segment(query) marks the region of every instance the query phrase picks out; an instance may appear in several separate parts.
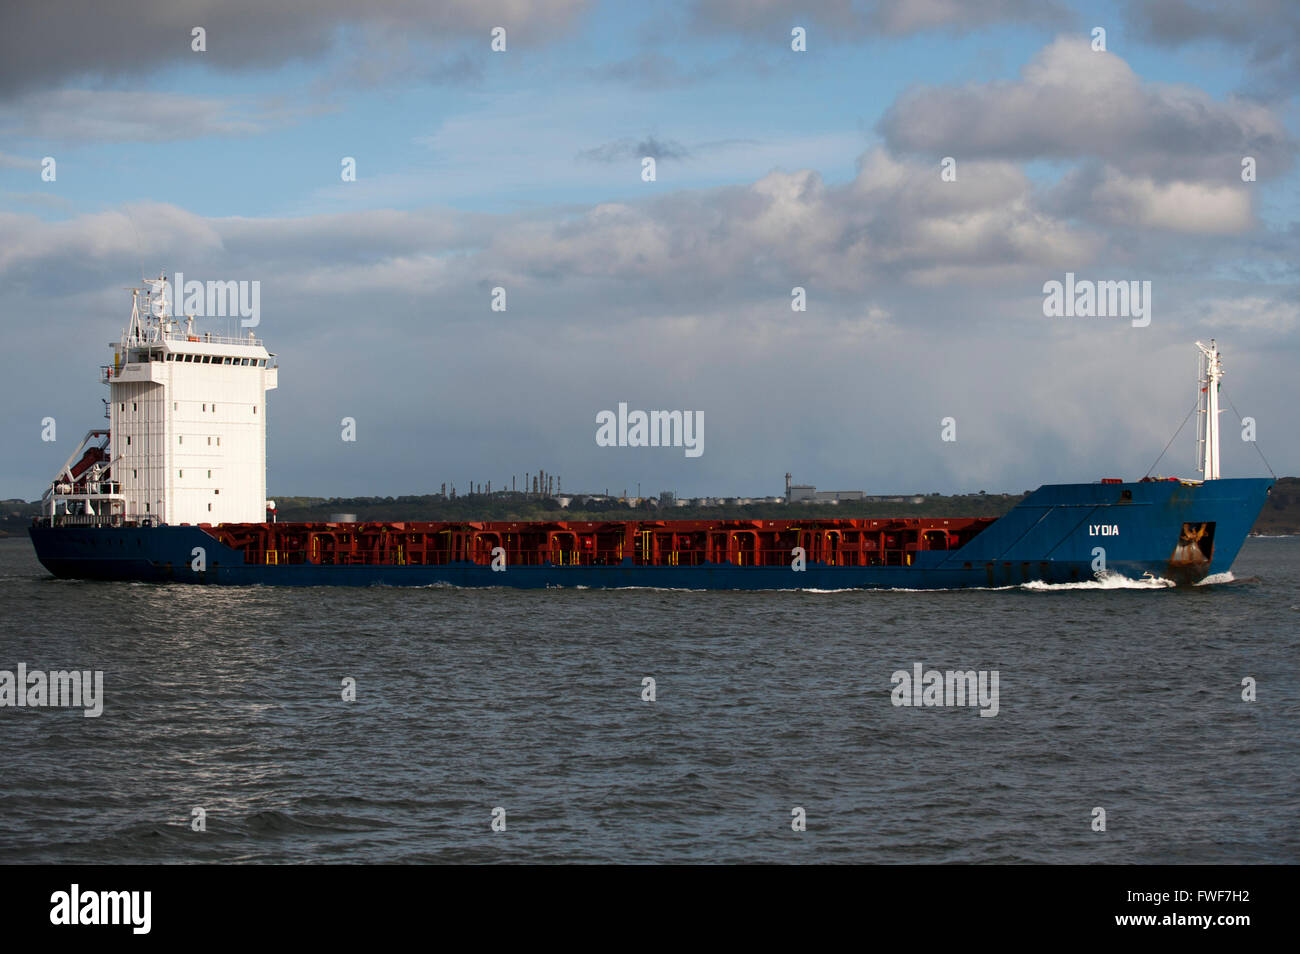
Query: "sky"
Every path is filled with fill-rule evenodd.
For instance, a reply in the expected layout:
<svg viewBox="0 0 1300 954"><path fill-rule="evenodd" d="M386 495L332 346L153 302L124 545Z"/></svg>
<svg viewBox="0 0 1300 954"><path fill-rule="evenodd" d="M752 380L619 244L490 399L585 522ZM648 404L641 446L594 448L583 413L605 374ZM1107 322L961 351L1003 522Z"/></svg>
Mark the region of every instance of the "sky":
<svg viewBox="0 0 1300 954"><path fill-rule="evenodd" d="M1296 378L1300 325L1295 90L1300 76L1300 5L1281 0L1076 3L1035 0L696 0L648 5L590 0L187 0L16 2L0 9L0 316L9 334L0 358L1 498L36 499L85 431L103 421L99 373L130 314L130 291L146 275L261 283L259 334L280 362L279 388L268 396L268 490L271 495L380 496L427 493L547 470L569 491L725 496L782 494L785 474L823 489L887 492L1021 492L1041 484L1145 475L1196 401L1196 340L1216 339L1224 355L1223 476L1281 475L1300 473ZM679 410L703 417L703 448L600 446L596 415L625 403L630 410ZM1150 289L1148 318L1045 315L1046 284L1132 281ZM1188 422L1153 472L1195 478L1195 423ZM1244 441L1237 413L1254 420L1255 442Z"/></svg>

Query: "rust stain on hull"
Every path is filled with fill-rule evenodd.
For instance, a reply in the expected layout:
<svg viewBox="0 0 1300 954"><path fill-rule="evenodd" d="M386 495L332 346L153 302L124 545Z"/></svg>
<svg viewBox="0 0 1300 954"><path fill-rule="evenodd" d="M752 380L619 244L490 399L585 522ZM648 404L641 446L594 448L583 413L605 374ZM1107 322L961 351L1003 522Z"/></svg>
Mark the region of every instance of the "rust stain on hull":
<svg viewBox="0 0 1300 954"><path fill-rule="evenodd" d="M1211 522L1188 522L1183 524L1180 532L1179 539L1168 564L1167 577L1179 584L1193 584L1205 578L1212 560L1215 523Z"/></svg>

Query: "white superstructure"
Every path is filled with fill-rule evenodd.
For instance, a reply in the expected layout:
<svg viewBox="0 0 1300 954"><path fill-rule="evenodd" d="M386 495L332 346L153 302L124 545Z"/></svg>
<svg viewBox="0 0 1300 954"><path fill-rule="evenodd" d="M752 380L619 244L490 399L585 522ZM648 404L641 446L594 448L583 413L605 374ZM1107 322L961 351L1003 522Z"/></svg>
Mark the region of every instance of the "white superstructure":
<svg viewBox="0 0 1300 954"><path fill-rule="evenodd" d="M79 466L73 462L98 433L93 431L61 471L47 494L47 515L85 516L88 522L120 522L157 524L263 522L266 518L266 392L277 387L276 359L250 331L247 337L225 337L195 330L193 316L183 320L172 317L166 279L149 279L142 305L140 290L133 290L132 320L119 341L112 344L113 362L101 369L101 380L110 386L110 435L98 462L90 451Z"/></svg>

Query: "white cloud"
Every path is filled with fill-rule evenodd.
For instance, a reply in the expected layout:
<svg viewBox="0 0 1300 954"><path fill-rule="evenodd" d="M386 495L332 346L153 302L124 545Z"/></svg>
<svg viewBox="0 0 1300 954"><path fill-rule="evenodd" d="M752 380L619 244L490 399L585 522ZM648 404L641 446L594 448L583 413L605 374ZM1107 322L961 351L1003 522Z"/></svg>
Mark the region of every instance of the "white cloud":
<svg viewBox="0 0 1300 954"><path fill-rule="evenodd" d="M916 87L903 94L881 119L879 128L894 151L962 158L1029 159L1100 159L1127 173L1160 179L1201 179L1226 183L1239 178L1241 156L1255 156L1262 174L1277 175L1291 167L1296 146L1278 113L1263 105L1236 98L1219 101L1193 86L1144 82L1116 52L1094 52L1085 38L1060 37L1042 50L1024 67L1020 79L954 87Z"/></svg>
<svg viewBox="0 0 1300 954"><path fill-rule="evenodd" d="M1125 176L1109 169L1104 179L1091 193L1090 201L1095 207L1096 217L1116 225L1167 230L1177 232L1207 234L1236 234L1250 229L1255 223L1248 186L1176 181L1160 183L1149 178Z"/></svg>
<svg viewBox="0 0 1300 954"><path fill-rule="evenodd" d="M0 107L0 133L13 138L31 138L54 142L84 143L93 142L159 142L213 136L252 135L263 129L260 119L242 112L237 104L227 100L171 93L107 90L66 89L28 94Z"/></svg>

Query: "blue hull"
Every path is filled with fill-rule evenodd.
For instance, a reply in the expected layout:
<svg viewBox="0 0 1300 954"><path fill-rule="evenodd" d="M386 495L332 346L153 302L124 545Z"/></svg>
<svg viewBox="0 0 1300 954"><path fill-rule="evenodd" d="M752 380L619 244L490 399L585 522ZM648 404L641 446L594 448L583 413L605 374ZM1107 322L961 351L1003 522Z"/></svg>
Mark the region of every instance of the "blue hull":
<svg viewBox="0 0 1300 954"><path fill-rule="evenodd" d="M1109 484L1048 485L1040 488L958 550L917 552L910 566L835 566L811 563L800 573L788 567L740 566L716 563L688 567L638 565L628 558L620 565L584 566L551 565L509 567L503 572L468 562L433 565L252 565L197 526L111 527L32 526L30 533L39 560L54 575L68 578L245 585L338 586L342 585L568 587L610 588L639 587L736 590L897 588L938 589L1016 585L1034 581L1061 583L1094 579L1099 547L1108 571L1136 579L1148 574L1186 584L1229 570L1273 486L1270 479L1219 479L1194 486L1168 481ZM1180 536L1186 524L1211 525L1212 548L1209 560L1189 562L1178 558ZM203 548L207 568L199 572L190 568L194 548Z"/></svg>

